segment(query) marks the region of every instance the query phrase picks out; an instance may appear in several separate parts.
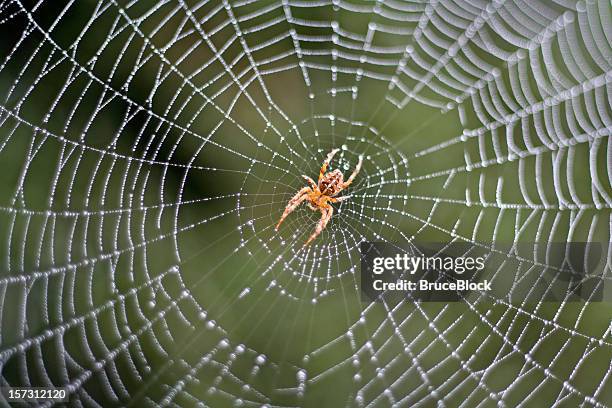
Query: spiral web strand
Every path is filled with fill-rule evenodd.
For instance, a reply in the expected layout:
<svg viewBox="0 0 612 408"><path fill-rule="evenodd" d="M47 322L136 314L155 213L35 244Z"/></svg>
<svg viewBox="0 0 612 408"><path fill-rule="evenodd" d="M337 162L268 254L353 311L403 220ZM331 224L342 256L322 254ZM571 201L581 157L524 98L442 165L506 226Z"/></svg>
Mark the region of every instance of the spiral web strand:
<svg viewBox="0 0 612 408"><path fill-rule="evenodd" d="M604 242L605 274L600 277L602 286L608 282L612 194L611 112L612 12L608 1L445 0L439 1L227 1L38 1L0 0L0 183L0 360L3 386L65 386L73 406L544 406L607 406L612 404L612 352L610 308L604 303L517 303L483 294L456 304L363 302L359 286L359 246L362 241L405 242ZM304 206L291 214L277 233L273 230L288 200L304 185L302 174L315 178L328 151L341 149L330 166L348 176L362 155L365 164L326 228L311 246L302 247L321 216ZM518 271L534 275L543 271L528 263Z"/></svg>

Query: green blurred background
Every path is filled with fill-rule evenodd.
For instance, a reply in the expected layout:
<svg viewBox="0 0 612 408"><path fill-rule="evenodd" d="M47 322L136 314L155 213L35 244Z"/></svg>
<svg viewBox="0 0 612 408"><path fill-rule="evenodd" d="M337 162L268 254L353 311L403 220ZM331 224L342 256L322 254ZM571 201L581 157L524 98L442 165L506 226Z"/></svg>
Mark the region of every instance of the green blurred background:
<svg viewBox="0 0 612 408"><path fill-rule="evenodd" d="M526 3L338 1L334 2L99 2L87 1L0 2L0 237L1 362L4 386L69 386L71 405L135 406L164 405L225 407L234 405L313 406L548 406L609 405L612 401L609 303L511 303L484 296L453 304L362 303L359 287L359 241L444 242L451 240L485 242L610 241L609 215L610 47L599 40L610 38L610 2ZM288 200L304 184L301 174L315 177L327 152L342 148L332 165L348 175L363 154L364 167L328 226L312 247L301 248L320 216L303 206L287 219L277 234L273 228ZM585 78L574 76L571 47Z"/></svg>

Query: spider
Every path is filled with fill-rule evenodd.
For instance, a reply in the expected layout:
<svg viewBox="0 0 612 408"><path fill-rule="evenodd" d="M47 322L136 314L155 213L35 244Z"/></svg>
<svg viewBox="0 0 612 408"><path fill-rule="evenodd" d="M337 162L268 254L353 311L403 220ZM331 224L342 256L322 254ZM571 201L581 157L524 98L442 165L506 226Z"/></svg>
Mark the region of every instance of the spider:
<svg viewBox="0 0 612 408"><path fill-rule="evenodd" d="M289 201L275 229L277 231L282 223L288 215L298 207L305 199L310 209L314 211L320 211L322 215L320 220L315 229L304 245L305 247L316 238L324 229L333 215L333 207L328 203L338 203L348 198L350 196L345 196L337 198L335 196L351 184L359 172L363 161L363 157L359 156L359 161L355 169L347 181L343 181L344 175L338 168L326 174L327 168L335 154L340 150L334 148L327 156L321 167L318 179L318 184L308 176L301 175L310 185L299 190Z"/></svg>

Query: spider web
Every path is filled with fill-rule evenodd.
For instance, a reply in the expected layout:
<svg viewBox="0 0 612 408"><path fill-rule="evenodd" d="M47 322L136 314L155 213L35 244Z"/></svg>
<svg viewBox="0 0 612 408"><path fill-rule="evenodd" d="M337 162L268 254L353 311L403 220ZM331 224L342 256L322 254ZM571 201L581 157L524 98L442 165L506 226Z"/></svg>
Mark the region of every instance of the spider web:
<svg viewBox="0 0 612 408"><path fill-rule="evenodd" d="M606 406L612 403L610 309L606 303L516 303L482 294L459 303L361 302L359 283L359 246L362 241L405 242L610 242L612 193L611 108L612 13L608 1L345 1L90 1L0 1L0 168L0 304L2 385L66 387L73 406L260 406ZM313 177L332 148L341 148L332 165L348 176L362 155L364 166L325 230L310 247L302 247L321 214L302 207L289 216L277 234L273 229L287 201L304 183L302 173ZM603 286L609 276L609 249L604 245L605 275L599 278ZM542 269L524 268L524 274L540 274Z"/></svg>

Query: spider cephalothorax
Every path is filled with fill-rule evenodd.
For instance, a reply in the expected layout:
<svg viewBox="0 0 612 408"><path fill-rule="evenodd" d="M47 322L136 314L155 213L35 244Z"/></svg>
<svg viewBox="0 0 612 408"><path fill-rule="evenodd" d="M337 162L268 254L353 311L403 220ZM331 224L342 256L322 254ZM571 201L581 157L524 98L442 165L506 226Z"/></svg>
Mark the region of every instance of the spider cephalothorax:
<svg viewBox="0 0 612 408"><path fill-rule="evenodd" d="M359 156L359 161L354 171L345 183L343 174L338 168L326 174L327 168L333 157L340 149L334 149L329 153L320 170L317 184L309 177L305 175L301 176L308 182L309 186L301 189L289 201L275 229L277 231L284 219L304 201L306 200L310 209L321 212L322 216L314 231L305 244L306 246L319 235L326 226L333 214L333 207L329 204L340 202L348 197L335 198L336 195L351 184L359 172L363 161L363 157Z"/></svg>

